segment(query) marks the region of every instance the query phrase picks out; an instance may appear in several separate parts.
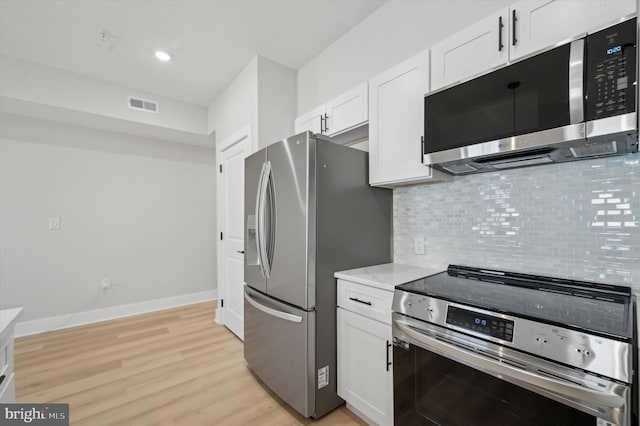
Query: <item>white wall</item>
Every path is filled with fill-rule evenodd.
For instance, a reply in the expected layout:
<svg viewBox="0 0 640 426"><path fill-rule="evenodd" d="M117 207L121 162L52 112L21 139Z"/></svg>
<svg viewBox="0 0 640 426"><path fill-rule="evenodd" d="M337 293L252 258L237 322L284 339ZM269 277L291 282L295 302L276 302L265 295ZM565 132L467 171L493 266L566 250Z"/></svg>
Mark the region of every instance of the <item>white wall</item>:
<svg viewBox="0 0 640 426"><path fill-rule="evenodd" d="M296 72L262 56L258 56L258 113L259 127L258 138L259 146L263 147L294 134L294 120L296 116L296 82L297 76Z"/></svg>
<svg viewBox="0 0 640 426"><path fill-rule="evenodd" d="M0 307L25 306L23 321L204 291L215 289L215 162L213 149L160 141L3 114L0 118ZM113 288L105 295L99 295L99 285L102 277L112 278ZM48 230L48 217L61 217L61 230Z"/></svg>
<svg viewBox="0 0 640 426"><path fill-rule="evenodd" d="M258 60L256 55L251 61L232 82L208 108L208 134L215 131L216 143L223 141L247 124L251 124L252 135L258 135L258 93L257 68Z"/></svg>
<svg viewBox="0 0 640 426"><path fill-rule="evenodd" d="M484 17L511 4L513 0L421 0L390 0L298 71L297 98L297 115L304 113L355 86L386 70Z"/></svg>
<svg viewBox="0 0 640 426"><path fill-rule="evenodd" d="M108 117L201 135L207 135L207 108L163 97L135 89L99 80L3 54L0 58L0 95L4 98L13 99ZM157 114L133 110L128 107L128 96L135 96L159 102L159 110Z"/></svg>
<svg viewBox="0 0 640 426"><path fill-rule="evenodd" d="M293 134L293 125L295 117L296 75L294 71L264 57L256 56L222 93L209 107L208 112L209 133L215 132L216 143L220 143L248 124L250 123L254 148L262 147Z"/></svg>

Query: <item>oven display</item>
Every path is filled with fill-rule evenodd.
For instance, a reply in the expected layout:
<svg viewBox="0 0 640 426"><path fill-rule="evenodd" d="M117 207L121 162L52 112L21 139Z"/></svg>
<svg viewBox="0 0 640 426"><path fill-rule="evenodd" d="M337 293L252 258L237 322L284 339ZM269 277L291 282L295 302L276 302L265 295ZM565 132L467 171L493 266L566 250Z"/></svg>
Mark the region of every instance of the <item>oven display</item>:
<svg viewBox="0 0 640 426"><path fill-rule="evenodd" d="M512 342L513 340L513 331L514 323L513 321L500 318L467 310L453 306L448 306L446 323L502 340Z"/></svg>

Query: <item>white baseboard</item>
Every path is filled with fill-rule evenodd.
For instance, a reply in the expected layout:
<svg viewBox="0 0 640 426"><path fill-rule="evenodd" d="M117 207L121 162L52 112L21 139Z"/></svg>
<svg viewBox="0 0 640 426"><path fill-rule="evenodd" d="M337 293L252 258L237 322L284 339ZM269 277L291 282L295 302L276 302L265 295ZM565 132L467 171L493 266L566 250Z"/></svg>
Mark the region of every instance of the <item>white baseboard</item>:
<svg viewBox="0 0 640 426"><path fill-rule="evenodd" d="M186 305L208 301L217 299L217 290L206 291L159 299L81 312L15 323L15 337L21 337L82 325L125 317L161 310Z"/></svg>

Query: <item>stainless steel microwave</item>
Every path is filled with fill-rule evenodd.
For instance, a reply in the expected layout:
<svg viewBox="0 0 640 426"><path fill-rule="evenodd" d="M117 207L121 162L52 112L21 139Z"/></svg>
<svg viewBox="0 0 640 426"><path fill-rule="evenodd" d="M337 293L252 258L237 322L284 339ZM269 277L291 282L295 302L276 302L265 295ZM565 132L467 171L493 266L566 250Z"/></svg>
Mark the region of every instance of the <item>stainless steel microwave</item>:
<svg viewBox="0 0 640 426"><path fill-rule="evenodd" d="M637 18L631 18L605 29L548 50L460 84L427 94L424 99L424 138L422 150L424 163L442 171L457 175L623 154L638 151L636 101L637 64L636 60Z"/></svg>

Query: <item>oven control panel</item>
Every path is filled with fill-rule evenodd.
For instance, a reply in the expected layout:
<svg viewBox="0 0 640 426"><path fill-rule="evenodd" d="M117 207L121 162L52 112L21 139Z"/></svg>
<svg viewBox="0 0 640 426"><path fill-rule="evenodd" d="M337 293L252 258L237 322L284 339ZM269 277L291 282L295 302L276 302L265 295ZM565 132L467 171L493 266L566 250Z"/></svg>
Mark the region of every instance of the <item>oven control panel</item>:
<svg viewBox="0 0 640 426"><path fill-rule="evenodd" d="M499 339L504 341L513 342L513 337L514 321L469 310L450 305L447 310L446 323L452 325Z"/></svg>
<svg viewBox="0 0 640 426"><path fill-rule="evenodd" d="M403 315L457 332L516 349L523 352L549 359L628 383L630 383L633 372L632 366L632 347L631 343L594 335L549 324L456 303L420 294L395 289L392 307L394 315Z"/></svg>

